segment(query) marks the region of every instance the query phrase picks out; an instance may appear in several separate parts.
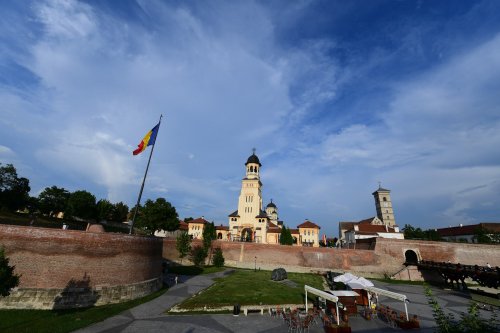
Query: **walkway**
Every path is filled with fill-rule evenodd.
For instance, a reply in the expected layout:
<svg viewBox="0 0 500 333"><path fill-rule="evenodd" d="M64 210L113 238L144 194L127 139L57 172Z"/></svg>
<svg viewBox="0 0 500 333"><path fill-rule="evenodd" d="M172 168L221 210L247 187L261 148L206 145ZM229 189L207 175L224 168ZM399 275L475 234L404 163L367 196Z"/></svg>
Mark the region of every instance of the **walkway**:
<svg viewBox="0 0 500 333"><path fill-rule="evenodd" d="M116 333L120 332L129 333L137 332L144 333L149 332L214 333L248 332L269 333L288 332L288 328L281 319L272 318L268 315L253 314L236 316L226 314L188 315L166 315L165 311L214 283L213 279L228 274L229 271L191 277L181 276L179 285L174 285L163 295L149 302L138 306L106 320L77 331L79 333ZM407 295L410 301L408 307L409 313L417 313L420 319L422 329L418 332L433 332L435 324L432 315L432 310L427 304L422 286L406 285L395 285L376 282L376 286ZM433 288L434 295L444 307L455 314L455 318L459 318L460 313L466 311L469 300L463 294ZM353 332L362 332L371 333L397 331L378 319L367 321L360 316L350 318L350 323ZM380 297L381 303L400 310L404 309L402 302ZM310 333L320 333L324 331L321 325L311 326Z"/></svg>

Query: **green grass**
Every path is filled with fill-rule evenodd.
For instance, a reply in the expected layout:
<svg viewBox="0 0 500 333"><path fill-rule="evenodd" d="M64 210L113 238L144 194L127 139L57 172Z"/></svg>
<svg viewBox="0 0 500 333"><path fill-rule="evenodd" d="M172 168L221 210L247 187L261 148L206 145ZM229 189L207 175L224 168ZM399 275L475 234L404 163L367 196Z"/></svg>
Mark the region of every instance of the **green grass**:
<svg viewBox="0 0 500 333"><path fill-rule="evenodd" d="M114 304L88 308L84 309L58 310L0 310L0 332L5 333L21 333L25 332L50 333L59 333L70 332L104 320L109 317L116 315L126 310L151 300L163 294L168 289L163 289L142 298L118 304Z"/></svg>
<svg viewBox="0 0 500 333"><path fill-rule="evenodd" d="M482 303L484 304L493 305L497 307L500 307L500 300L496 298L483 295L477 294L473 292L470 292L471 299L476 302Z"/></svg>
<svg viewBox="0 0 500 333"><path fill-rule="evenodd" d="M219 272L225 270L225 268L223 267L207 266L203 267L191 266L170 266L172 267L168 267L168 273L182 275L187 275L191 276L203 274L207 274Z"/></svg>
<svg viewBox="0 0 500 333"><path fill-rule="evenodd" d="M275 282L271 280L271 272L267 271L239 270L223 278L216 279L216 283L204 291L180 304L179 307L185 309L191 309L204 306L211 307L233 305L238 302L241 305L272 304L299 304L304 302L304 284L323 290L322 284L323 280L320 275L310 274L288 273L288 279L296 283L297 287L292 287L282 282Z"/></svg>

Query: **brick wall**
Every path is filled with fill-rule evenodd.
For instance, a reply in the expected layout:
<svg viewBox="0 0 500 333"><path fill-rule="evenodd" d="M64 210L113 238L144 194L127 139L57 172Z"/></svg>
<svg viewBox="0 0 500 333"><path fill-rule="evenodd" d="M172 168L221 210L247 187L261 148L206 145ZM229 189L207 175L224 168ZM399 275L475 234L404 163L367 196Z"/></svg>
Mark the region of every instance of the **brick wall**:
<svg viewBox="0 0 500 333"><path fill-rule="evenodd" d="M11 265L15 265L15 273L21 274L19 288L50 289L64 289L71 285L86 284L90 289L124 286L161 278L162 246L162 240L154 237L141 237L115 233L96 233L80 231L40 228L20 226L0 225L0 246L3 246Z"/></svg>
<svg viewBox="0 0 500 333"><path fill-rule="evenodd" d="M279 267L283 267L290 271L323 271L327 270L340 271L349 271L366 276L382 276L386 274L392 275L401 270L405 261L405 252L412 249L421 260L450 261L465 264L472 264L485 265L487 261L493 266L500 266L500 246L439 242L387 239L378 239L362 243L362 249L341 249L286 246L265 244L215 241L213 247L221 247L227 265L238 267L272 269ZM176 240L165 238L163 242L163 254L164 258L175 261L179 261L175 246Z"/></svg>

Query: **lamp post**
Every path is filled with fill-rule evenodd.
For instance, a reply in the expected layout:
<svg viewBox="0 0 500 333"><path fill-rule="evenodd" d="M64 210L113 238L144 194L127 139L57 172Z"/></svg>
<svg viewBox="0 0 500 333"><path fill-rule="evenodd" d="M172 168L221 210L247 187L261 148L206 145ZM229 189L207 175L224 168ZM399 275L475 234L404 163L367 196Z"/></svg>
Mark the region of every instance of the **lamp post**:
<svg viewBox="0 0 500 333"><path fill-rule="evenodd" d="M254 260L254 272L256 272L256 258L257 258L255 255Z"/></svg>

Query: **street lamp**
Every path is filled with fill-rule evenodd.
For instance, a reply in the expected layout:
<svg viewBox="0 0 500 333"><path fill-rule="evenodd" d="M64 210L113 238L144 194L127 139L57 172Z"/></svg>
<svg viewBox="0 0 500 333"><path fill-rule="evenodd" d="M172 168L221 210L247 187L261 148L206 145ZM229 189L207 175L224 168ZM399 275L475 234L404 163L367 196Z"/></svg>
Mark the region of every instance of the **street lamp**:
<svg viewBox="0 0 500 333"><path fill-rule="evenodd" d="M256 272L256 258L257 258L255 255L254 260L254 272Z"/></svg>

